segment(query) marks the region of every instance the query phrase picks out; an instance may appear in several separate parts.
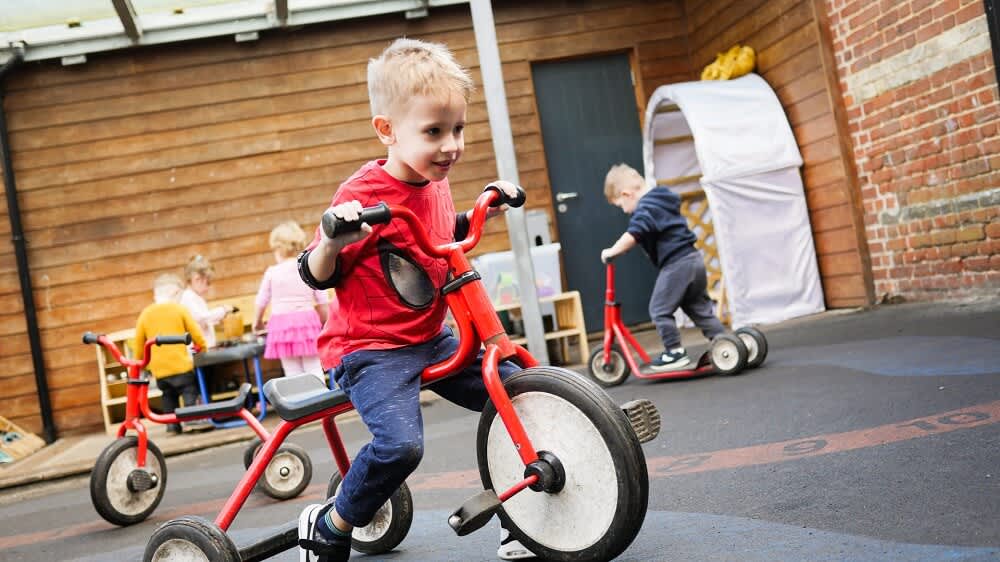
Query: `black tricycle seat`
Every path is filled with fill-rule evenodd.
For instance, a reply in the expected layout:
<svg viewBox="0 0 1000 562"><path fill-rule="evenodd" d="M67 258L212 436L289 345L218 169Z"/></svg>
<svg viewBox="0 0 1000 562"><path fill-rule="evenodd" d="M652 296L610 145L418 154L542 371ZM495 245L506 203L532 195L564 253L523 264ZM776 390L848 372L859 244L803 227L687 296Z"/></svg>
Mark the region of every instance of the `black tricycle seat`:
<svg viewBox="0 0 1000 562"><path fill-rule="evenodd" d="M293 421L314 413L349 402L349 398L343 391L328 389L316 376L308 374L271 379L264 386L264 394L266 399L275 409L283 420Z"/></svg>

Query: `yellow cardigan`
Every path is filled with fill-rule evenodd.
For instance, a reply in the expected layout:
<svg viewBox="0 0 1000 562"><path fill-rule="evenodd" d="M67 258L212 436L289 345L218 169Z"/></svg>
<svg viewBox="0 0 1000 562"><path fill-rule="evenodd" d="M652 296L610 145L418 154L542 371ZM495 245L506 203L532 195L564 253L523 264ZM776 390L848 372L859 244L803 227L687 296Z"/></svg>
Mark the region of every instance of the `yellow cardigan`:
<svg viewBox="0 0 1000 562"><path fill-rule="evenodd" d="M160 335L182 335L186 332L190 333L195 344L201 349L205 349L205 340L201 331L188 310L183 305L173 302L151 304L142 311L138 319L133 347L136 357L141 358L146 341ZM173 345L154 346L151 350L151 359L147 368L157 379L190 372L194 369L192 357L186 345L175 344Z"/></svg>

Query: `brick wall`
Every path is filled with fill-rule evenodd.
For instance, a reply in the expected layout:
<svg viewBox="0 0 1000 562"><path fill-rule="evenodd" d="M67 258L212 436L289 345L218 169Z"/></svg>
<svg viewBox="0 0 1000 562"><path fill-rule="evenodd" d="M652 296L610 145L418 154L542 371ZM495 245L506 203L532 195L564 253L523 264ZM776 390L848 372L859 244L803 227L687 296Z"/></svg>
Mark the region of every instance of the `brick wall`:
<svg viewBox="0 0 1000 562"><path fill-rule="evenodd" d="M898 2L862 0L821 0L828 19L844 104L847 112L864 211L865 224L877 297L900 296L913 300L944 300L997 295L1000 280L1000 103L983 0L902 0Z"/></svg>

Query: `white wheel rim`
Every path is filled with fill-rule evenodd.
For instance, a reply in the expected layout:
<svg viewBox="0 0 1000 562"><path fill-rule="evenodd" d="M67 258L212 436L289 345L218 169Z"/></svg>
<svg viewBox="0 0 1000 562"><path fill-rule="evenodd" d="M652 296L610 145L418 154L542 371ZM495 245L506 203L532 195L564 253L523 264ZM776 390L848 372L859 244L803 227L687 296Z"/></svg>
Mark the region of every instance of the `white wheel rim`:
<svg viewBox="0 0 1000 562"><path fill-rule="evenodd" d="M618 481L613 456L596 426L573 404L557 396L542 392L529 392L514 397L512 403L535 449L549 451L559 459L565 471L566 483L560 493L552 494L526 489L504 503L503 508L519 529L539 544L557 551L580 551L594 544L606 535L613 521L618 501ZM500 418L496 416L491 424L487 445L487 462L493 488L499 492L507 490L523 478L523 464Z"/></svg>
<svg viewBox="0 0 1000 562"><path fill-rule="evenodd" d="M162 481L162 469L156 456L148 448L146 456L146 470L155 475L157 479L157 485L147 491L131 492L128 487L128 478L132 471L138 468L137 459L137 447L132 447L121 452L110 465L105 481L105 489L109 502L116 512L128 516L135 516L145 511L156 501Z"/></svg>
<svg viewBox="0 0 1000 562"><path fill-rule="evenodd" d="M591 366L591 373L597 378L606 382L614 382L620 379L626 367L624 357L616 351L612 351L609 355L609 364L612 369L610 372L604 371L604 353L599 353L594 356Z"/></svg>
<svg viewBox="0 0 1000 562"><path fill-rule="evenodd" d="M151 558L153 562L211 562L205 553L196 545L189 541L181 539L169 539L160 545L156 550Z"/></svg>
<svg viewBox="0 0 1000 562"><path fill-rule="evenodd" d="M712 345L712 360L715 366L721 370L725 371L729 371L735 368L739 361L739 354L735 343L729 340L719 339Z"/></svg>
<svg viewBox="0 0 1000 562"><path fill-rule="evenodd" d="M752 334L745 332L740 332L738 335L746 347L748 352L748 362L754 361L758 355L759 349L756 338L753 337Z"/></svg>
<svg viewBox="0 0 1000 562"><path fill-rule="evenodd" d="M392 526L393 512L391 499L383 504L377 511L370 523L364 527L354 529L352 535L352 541L356 541L364 543L371 543L383 538ZM337 485L336 493L340 493L342 482Z"/></svg>
<svg viewBox="0 0 1000 562"><path fill-rule="evenodd" d="M305 470L301 459L291 452L279 450L268 465L265 471L264 476L269 486L275 491L288 493L296 488L301 482Z"/></svg>

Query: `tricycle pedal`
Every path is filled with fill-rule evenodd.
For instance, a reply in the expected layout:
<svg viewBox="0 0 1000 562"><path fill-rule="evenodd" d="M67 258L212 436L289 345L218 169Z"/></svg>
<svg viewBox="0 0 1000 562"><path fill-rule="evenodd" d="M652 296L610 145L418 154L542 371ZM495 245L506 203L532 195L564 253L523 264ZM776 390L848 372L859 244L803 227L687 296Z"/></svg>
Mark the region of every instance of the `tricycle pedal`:
<svg viewBox="0 0 1000 562"><path fill-rule="evenodd" d="M642 444L650 441L657 437L661 428L661 417L655 405L649 399L637 399L621 405L622 410L628 419L633 430Z"/></svg>
<svg viewBox="0 0 1000 562"><path fill-rule="evenodd" d="M455 531L458 536L464 536L484 526L501 507L501 503L494 490L485 490L465 501L448 519L448 523Z"/></svg>

